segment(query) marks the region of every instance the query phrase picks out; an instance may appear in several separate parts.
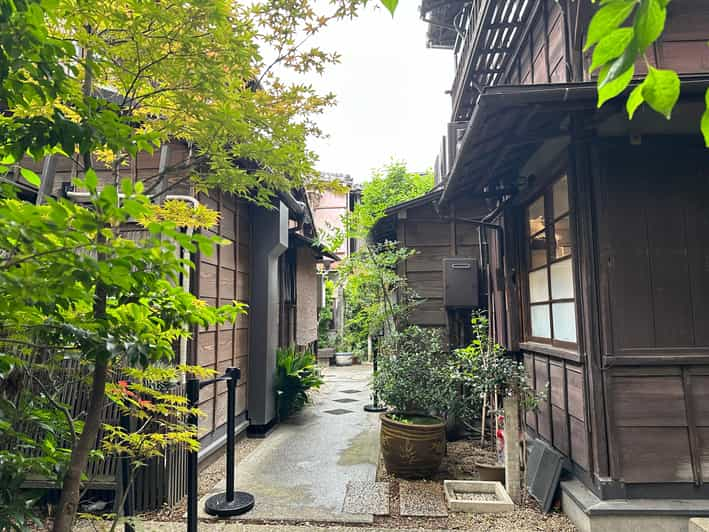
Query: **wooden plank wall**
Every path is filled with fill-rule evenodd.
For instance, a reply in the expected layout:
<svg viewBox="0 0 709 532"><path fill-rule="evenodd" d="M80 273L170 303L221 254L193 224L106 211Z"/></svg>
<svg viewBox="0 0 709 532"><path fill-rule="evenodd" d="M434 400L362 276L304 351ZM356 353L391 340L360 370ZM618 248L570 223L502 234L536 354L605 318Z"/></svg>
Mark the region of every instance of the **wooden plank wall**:
<svg viewBox="0 0 709 532"><path fill-rule="evenodd" d="M709 381L709 204L709 155L703 147L689 139L679 137L676 141L644 139L642 146L608 145L597 156L605 162L598 178L599 237L603 355L607 369L609 443L613 478L623 478L626 483L689 483L709 480L709 412L706 407Z"/></svg>
<svg viewBox="0 0 709 532"><path fill-rule="evenodd" d="M567 81L566 60L565 26L563 13L558 2L554 0L542 0L540 9L534 15L527 32L523 36L519 52L515 58L511 61L503 84L512 84L561 83Z"/></svg>
<svg viewBox="0 0 709 532"><path fill-rule="evenodd" d="M705 44L709 39L709 3L704 0L674 0L668 7L668 15L664 34L660 42L654 49L655 62L663 68L669 68L674 69L681 73L709 72L709 47Z"/></svg>
<svg viewBox="0 0 709 532"><path fill-rule="evenodd" d="M528 351L524 353L524 362L530 384L544 397L536 411L527 411L525 419L527 426L545 440L567 456L577 465L585 471L590 471L590 456L588 432L586 420L586 406L584 384L583 366L567 360Z"/></svg>
<svg viewBox="0 0 709 532"><path fill-rule="evenodd" d="M198 267L198 296L211 305L223 305L235 300L248 303L250 296L249 274L250 270L251 227L248 204L229 195L220 193L212 193L208 195L200 194L199 201L221 213L220 222L215 233L232 244L218 247L211 256L201 255ZM237 415L246 411L247 405L249 330L247 316L242 316L236 322L199 330L196 344L196 363L215 370L221 374L230 366L239 367L243 373L237 389ZM202 389L199 406L207 416L200 419L200 433L203 438L217 431L226 421L226 383L219 383L215 386L209 386Z"/></svg>
<svg viewBox="0 0 709 532"><path fill-rule="evenodd" d="M400 243L409 249L414 249L418 252L406 261L401 272L408 280L409 287L425 300L412 311L411 322L423 326L447 326L446 310L443 306L443 280L442 259L446 257L466 257L479 258L478 231L476 226L460 222L454 223L441 219L431 204L409 208L404 217L399 218L397 226L397 237ZM455 207L459 216L474 218L481 217L481 209Z"/></svg>
<svg viewBox="0 0 709 532"><path fill-rule="evenodd" d="M655 67L675 70L681 74L693 74L709 72L709 48L705 45L709 38L709 3L704 0L673 0L668 7L665 31L661 37L647 53L649 62ZM586 81L592 78L588 70L591 60L591 52L584 53L584 74ZM640 59L636 64L636 75L641 76L645 74L647 70L644 59Z"/></svg>

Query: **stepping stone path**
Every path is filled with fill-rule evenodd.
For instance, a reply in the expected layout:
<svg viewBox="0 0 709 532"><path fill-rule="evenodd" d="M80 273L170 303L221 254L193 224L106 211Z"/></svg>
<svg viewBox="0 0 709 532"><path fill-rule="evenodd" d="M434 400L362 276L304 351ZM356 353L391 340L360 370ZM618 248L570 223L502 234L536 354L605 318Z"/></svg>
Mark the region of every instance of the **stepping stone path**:
<svg viewBox="0 0 709 532"><path fill-rule="evenodd" d="M441 485L433 482L419 481L401 481L399 484L400 515L414 517L446 517L448 513L443 490Z"/></svg>
<svg viewBox="0 0 709 532"><path fill-rule="evenodd" d="M389 500L389 482L350 481L347 486L343 508L343 513L356 514L389 515L390 511Z"/></svg>

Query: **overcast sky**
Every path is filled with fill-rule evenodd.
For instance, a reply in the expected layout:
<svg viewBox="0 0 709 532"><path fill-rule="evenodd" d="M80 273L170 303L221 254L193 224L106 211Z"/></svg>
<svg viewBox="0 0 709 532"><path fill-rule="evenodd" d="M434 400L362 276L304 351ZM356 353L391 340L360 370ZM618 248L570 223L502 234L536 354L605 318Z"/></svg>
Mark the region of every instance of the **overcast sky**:
<svg viewBox="0 0 709 532"><path fill-rule="evenodd" d="M325 76L309 80L321 91L336 93L339 105L326 113L319 121L322 129L331 136L327 139L314 141L311 146L321 157L317 167L320 171L349 173L359 182L367 179L373 168L380 167L392 158L406 161L410 170L421 171L432 167L450 114L450 97L444 92L450 88L454 72L452 51L448 50L434 50L426 48L426 24L419 19L417 0L402 0L394 18L382 9L369 8L356 20L335 23L318 37L317 44L324 48L337 51L342 55L341 64L327 69Z"/></svg>

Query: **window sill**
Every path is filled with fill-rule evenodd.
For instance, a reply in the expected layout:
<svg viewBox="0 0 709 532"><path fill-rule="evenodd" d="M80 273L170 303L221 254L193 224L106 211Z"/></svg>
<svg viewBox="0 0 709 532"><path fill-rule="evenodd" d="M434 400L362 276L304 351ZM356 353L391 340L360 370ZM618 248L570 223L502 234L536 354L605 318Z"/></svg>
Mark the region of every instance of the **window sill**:
<svg viewBox="0 0 709 532"><path fill-rule="evenodd" d="M521 350L547 355L553 357L574 362L579 364L583 362L583 358L577 351L558 347L546 344L535 342L521 342L519 346Z"/></svg>

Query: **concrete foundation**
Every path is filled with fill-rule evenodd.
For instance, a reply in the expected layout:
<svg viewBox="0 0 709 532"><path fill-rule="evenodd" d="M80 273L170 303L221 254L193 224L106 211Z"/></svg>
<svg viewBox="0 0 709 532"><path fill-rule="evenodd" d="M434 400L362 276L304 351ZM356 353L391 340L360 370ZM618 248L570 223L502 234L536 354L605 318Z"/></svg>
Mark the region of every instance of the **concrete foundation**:
<svg viewBox="0 0 709 532"><path fill-rule="evenodd" d="M580 532L683 532L705 530L709 530L695 527L703 523L707 523L708 519L693 519L695 528L690 527L690 518L709 516L709 501L697 499L623 499L601 500L577 479L561 483L562 503L563 510Z"/></svg>

